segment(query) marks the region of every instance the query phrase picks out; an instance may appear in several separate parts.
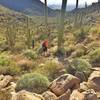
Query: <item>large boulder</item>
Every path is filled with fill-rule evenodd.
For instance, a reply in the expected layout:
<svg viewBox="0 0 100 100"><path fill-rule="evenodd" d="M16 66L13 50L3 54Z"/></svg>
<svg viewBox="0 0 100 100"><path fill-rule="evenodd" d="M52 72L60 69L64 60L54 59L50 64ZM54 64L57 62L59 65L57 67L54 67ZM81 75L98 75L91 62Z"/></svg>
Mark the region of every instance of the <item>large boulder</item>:
<svg viewBox="0 0 100 100"><path fill-rule="evenodd" d="M85 95L86 100L97 100L97 96L95 91L92 89L90 89L82 93Z"/></svg>
<svg viewBox="0 0 100 100"><path fill-rule="evenodd" d="M46 100L56 100L57 98L57 96L53 93L49 91L47 91L42 94L42 95L45 99Z"/></svg>
<svg viewBox="0 0 100 100"><path fill-rule="evenodd" d="M11 100L12 96L12 92L15 92L15 88L16 84L14 83L10 83L9 86L8 86L4 88L0 89L0 100Z"/></svg>
<svg viewBox="0 0 100 100"><path fill-rule="evenodd" d="M0 81L3 80L4 76L5 75L0 75Z"/></svg>
<svg viewBox="0 0 100 100"><path fill-rule="evenodd" d="M33 93L23 90L17 93L13 93L12 99L10 100L45 100L41 95Z"/></svg>
<svg viewBox="0 0 100 100"><path fill-rule="evenodd" d="M12 78L12 77L8 75L8 76L3 77L2 75L1 77L2 79L0 81L0 89L4 88L11 82Z"/></svg>
<svg viewBox="0 0 100 100"><path fill-rule="evenodd" d="M89 88L91 88L95 90L96 92L100 92L100 71L94 71L90 76L88 80L88 84Z"/></svg>
<svg viewBox="0 0 100 100"><path fill-rule="evenodd" d="M85 95L81 93L77 90L74 90L71 95L69 100L86 100L85 97Z"/></svg>
<svg viewBox="0 0 100 100"><path fill-rule="evenodd" d="M94 90L92 89L88 89L90 90L87 90L83 92L79 92L78 90L74 90L71 95L70 98L70 100L98 100L97 97L97 96Z"/></svg>
<svg viewBox="0 0 100 100"><path fill-rule="evenodd" d="M83 92L89 89L88 84L87 82L82 82L84 83L80 83L80 92Z"/></svg>
<svg viewBox="0 0 100 100"><path fill-rule="evenodd" d="M71 91L69 89L67 92L57 98L57 100L69 100L71 93Z"/></svg>
<svg viewBox="0 0 100 100"><path fill-rule="evenodd" d="M67 90L70 89L72 90L79 87L80 81L78 78L72 75L68 74L63 74L65 75L62 75L53 81L50 86L50 90L55 94L58 96L60 96L65 93L66 93Z"/></svg>

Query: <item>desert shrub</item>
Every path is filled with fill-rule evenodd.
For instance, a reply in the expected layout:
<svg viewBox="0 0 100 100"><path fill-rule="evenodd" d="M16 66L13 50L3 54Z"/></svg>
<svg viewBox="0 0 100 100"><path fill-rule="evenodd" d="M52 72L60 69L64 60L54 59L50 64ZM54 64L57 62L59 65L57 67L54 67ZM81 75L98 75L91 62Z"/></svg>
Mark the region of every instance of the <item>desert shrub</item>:
<svg viewBox="0 0 100 100"><path fill-rule="evenodd" d="M98 33L98 29L96 27L92 27L94 28L91 28L90 32L94 33Z"/></svg>
<svg viewBox="0 0 100 100"><path fill-rule="evenodd" d="M23 52L23 55L27 57L29 59L35 59L33 60L37 59L38 56L37 53L32 50L27 50Z"/></svg>
<svg viewBox="0 0 100 100"><path fill-rule="evenodd" d="M91 28L90 32L91 32L92 37L94 38L98 37L96 38L100 38L100 28L96 26L96 27Z"/></svg>
<svg viewBox="0 0 100 100"><path fill-rule="evenodd" d="M39 40L43 40L47 38L47 35L45 34L41 34L39 38Z"/></svg>
<svg viewBox="0 0 100 100"><path fill-rule="evenodd" d="M8 66L0 66L0 74L9 75L16 75L20 73L21 69L14 63L10 63L10 65Z"/></svg>
<svg viewBox="0 0 100 100"><path fill-rule="evenodd" d="M22 59L24 60L19 60L17 63L17 64L21 69L23 71L30 71L34 66L33 65L33 61L26 59Z"/></svg>
<svg viewBox="0 0 100 100"><path fill-rule="evenodd" d="M54 60L47 60L42 66L38 67L35 71L36 73L40 73L48 77L50 81L51 80L52 80L56 78L57 76L58 71L61 67L62 65L59 64L58 61Z"/></svg>
<svg viewBox="0 0 100 100"><path fill-rule="evenodd" d="M21 52L24 50L26 45L23 43L18 42L17 44L17 41L14 47L14 52L20 53Z"/></svg>
<svg viewBox="0 0 100 100"><path fill-rule="evenodd" d="M91 65L90 65L88 61L87 63L87 61L83 59L76 58L72 60L68 69L67 70L69 73L74 74L75 74L76 71L83 72L86 76L87 77L90 75L91 71Z"/></svg>
<svg viewBox="0 0 100 100"><path fill-rule="evenodd" d="M37 93L41 93L45 91L48 87L49 86L49 82L48 78L40 74L36 73L30 73L28 74L23 75L19 80L18 80L16 88L16 91L19 91L24 89L25 90L31 91Z"/></svg>
<svg viewBox="0 0 100 100"><path fill-rule="evenodd" d="M1 53L0 56L0 65L3 66L8 66L10 63L10 61L8 57L8 54L4 53Z"/></svg>
<svg viewBox="0 0 100 100"><path fill-rule="evenodd" d="M65 48L66 52L66 56L70 56L73 51L75 50L75 47L73 46L74 47L70 46Z"/></svg>
<svg viewBox="0 0 100 100"><path fill-rule="evenodd" d="M98 41L94 41L90 43L87 45L87 47L89 51L94 51L92 50L96 49L100 47L100 42Z"/></svg>
<svg viewBox="0 0 100 100"><path fill-rule="evenodd" d="M77 49L73 52L71 54L69 58L75 58L84 56L86 52L84 49L79 48Z"/></svg>
<svg viewBox="0 0 100 100"><path fill-rule="evenodd" d="M80 41L85 39L87 35L87 32L83 29L82 29L78 31L73 34L78 42L79 41Z"/></svg>
<svg viewBox="0 0 100 100"><path fill-rule="evenodd" d="M89 57L90 55L90 61L92 64L100 66L100 48L99 48L95 50L91 52L90 51Z"/></svg>
<svg viewBox="0 0 100 100"><path fill-rule="evenodd" d="M1 53L0 58L0 74L4 74L13 75L19 74L20 70L20 69L16 64L14 61L9 58L7 53Z"/></svg>
<svg viewBox="0 0 100 100"><path fill-rule="evenodd" d="M76 52L76 57L79 57L84 55L85 54L85 50L81 49L77 49Z"/></svg>

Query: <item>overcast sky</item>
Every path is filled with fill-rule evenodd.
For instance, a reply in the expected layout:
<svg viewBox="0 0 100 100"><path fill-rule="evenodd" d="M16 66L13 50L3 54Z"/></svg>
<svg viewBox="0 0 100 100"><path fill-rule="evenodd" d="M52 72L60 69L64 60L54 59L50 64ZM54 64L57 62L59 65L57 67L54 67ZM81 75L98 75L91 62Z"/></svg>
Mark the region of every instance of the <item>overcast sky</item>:
<svg viewBox="0 0 100 100"><path fill-rule="evenodd" d="M54 4L61 4L62 0L47 0L49 5ZM90 4L93 2L97 2L99 0L79 0L79 4L84 4L86 1L89 5ZM75 4L76 0L68 0L68 4ZM43 2L44 2L44 0L40 0Z"/></svg>

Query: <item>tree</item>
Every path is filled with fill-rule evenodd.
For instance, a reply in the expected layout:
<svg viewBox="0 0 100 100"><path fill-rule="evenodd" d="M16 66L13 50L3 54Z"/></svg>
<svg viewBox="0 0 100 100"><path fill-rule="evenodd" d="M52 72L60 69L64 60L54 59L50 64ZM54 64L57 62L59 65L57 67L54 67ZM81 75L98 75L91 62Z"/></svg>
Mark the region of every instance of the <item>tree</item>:
<svg viewBox="0 0 100 100"><path fill-rule="evenodd" d="M79 0L76 0L76 9L78 9Z"/></svg>
<svg viewBox="0 0 100 100"><path fill-rule="evenodd" d="M63 45L64 39L63 41L64 28L64 21L66 9L67 4L67 0L62 0L61 14L60 19L59 27L58 38L58 50L57 51L58 53L62 53Z"/></svg>

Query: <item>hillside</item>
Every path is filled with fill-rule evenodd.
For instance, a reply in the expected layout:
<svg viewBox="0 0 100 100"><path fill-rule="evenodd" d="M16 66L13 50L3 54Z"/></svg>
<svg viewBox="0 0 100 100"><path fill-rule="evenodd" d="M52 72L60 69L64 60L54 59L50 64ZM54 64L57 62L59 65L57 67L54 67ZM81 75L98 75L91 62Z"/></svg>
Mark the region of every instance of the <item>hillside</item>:
<svg viewBox="0 0 100 100"><path fill-rule="evenodd" d="M5 6L5 7L19 12L29 15L33 16L31 15L34 15L43 16L44 14L44 4L39 0L0 0L0 5ZM52 9L48 8L48 10L49 16L53 16L54 15L54 11Z"/></svg>
<svg viewBox="0 0 100 100"><path fill-rule="evenodd" d="M59 15L55 17L48 17L48 24L46 28L44 22L45 18L46 17L42 16L37 16L36 12L34 16L30 16L24 13L24 14L14 10L1 5L0 8L0 100L100 100L100 13L96 3L87 8L75 10L71 12L67 12L65 18L64 27L63 47L60 53L57 50L59 27ZM47 52L44 52L43 41L47 45ZM41 2L38 0L33 0L37 2ZM12 0L15 1L20 1L18 0ZM38 11L38 7L36 10ZM6 1L8 0L3 0Z"/></svg>

